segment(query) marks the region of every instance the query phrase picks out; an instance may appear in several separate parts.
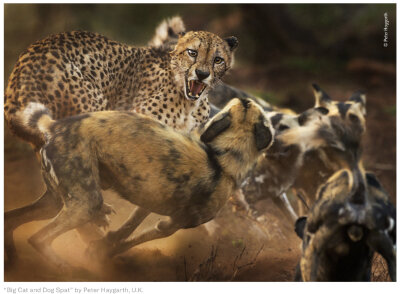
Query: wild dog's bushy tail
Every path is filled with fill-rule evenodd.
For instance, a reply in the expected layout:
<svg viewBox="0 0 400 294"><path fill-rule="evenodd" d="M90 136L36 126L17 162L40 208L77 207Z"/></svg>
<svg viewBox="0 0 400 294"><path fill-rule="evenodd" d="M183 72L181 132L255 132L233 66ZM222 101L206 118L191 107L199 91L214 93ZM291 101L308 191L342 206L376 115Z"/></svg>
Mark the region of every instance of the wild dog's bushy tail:
<svg viewBox="0 0 400 294"><path fill-rule="evenodd" d="M185 26L181 17L176 15L175 17L169 18L162 21L155 30L155 34L152 39L149 43L150 46L159 47L164 45L169 46L175 45L178 39L180 33L185 33Z"/></svg>
<svg viewBox="0 0 400 294"><path fill-rule="evenodd" d="M32 129L36 129L46 137L50 132L50 128L55 121L52 119L50 111L46 106L41 103L35 102L31 102L22 110L17 114L22 124Z"/></svg>

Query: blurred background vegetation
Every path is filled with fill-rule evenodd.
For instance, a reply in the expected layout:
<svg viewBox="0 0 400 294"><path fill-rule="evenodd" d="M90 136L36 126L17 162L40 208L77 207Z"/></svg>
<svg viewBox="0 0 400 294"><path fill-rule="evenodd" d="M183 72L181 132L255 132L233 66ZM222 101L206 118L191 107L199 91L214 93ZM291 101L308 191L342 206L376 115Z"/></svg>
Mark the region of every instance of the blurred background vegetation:
<svg viewBox="0 0 400 294"><path fill-rule="evenodd" d="M275 104L301 111L313 105L313 98L310 86L311 82L317 82L335 99L342 99L350 96L352 92L358 89L366 90L368 95L368 133L365 144L366 154L371 157L365 165L372 168L380 166L379 172L391 175L391 186L395 187L395 124L396 104L395 87L396 67L396 4L292 4L288 5L272 4L120 4L5 4L4 36L5 84L20 53L31 43L53 33L72 30L86 30L101 33L114 40L134 45L145 45L151 38L157 25L165 18L180 15L184 20L187 30L207 30L223 36L236 35L240 42L236 55L236 64L224 80L230 84L253 93ZM6 128L5 150L10 152L19 148L16 140L8 137ZM385 22L384 13L388 15L389 24L388 33L389 46L384 49L383 44Z"/></svg>
<svg viewBox="0 0 400 294"><path fill-rule="evenodd" d="M69 4L65 5L31 4L5 4L5 49L6 77L8 76L20 52L31 43L50 34L70 30L85 30L98 32L118 41L138 45L145 45L154 32L155 26L165 18L178 15L183 17L188 30L209 30L221 35L234 34L239 38L241 44L237 53L237 63L264 66L279 63L317 74L343 70L344 66L354 58L365 58L394 63L396 51L395 44L396 13L394 4L379 5L375 4L362 5L358 4L317 4L275 5L261 4L257 5L237 4L204 5L198 4L189 5L171 4L166 5L128 4ZM389 14L390 25L389 30L389 41L391 45L383 50L384 12Z"/></svg>

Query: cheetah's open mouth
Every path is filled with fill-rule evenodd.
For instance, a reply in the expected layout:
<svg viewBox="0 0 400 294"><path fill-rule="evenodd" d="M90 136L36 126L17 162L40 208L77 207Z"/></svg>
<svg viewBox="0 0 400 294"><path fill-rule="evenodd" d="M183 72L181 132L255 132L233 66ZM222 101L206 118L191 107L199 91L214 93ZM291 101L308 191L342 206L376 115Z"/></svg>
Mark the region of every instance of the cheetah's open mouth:
<svg viewBox="0 0 400 294"><path fill-rule="evenodd" d="M196 100L200 97L204 90L207 86L206 84L201 82L197 80L190 80L188 83L186 80L186 95L188 99L192 100Z"/></svg>

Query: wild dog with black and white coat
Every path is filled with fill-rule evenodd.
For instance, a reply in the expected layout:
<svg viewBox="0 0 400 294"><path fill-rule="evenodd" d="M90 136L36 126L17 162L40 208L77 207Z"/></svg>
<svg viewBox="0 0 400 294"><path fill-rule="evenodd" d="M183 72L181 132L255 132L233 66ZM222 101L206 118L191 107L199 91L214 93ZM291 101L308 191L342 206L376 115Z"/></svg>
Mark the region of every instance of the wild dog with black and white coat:
<svg viewBox="0 0 400 294"><path fill-rule="evenodd" d="M289 114L276 111L267 113L276 131L275 141L265 158L261 160L257 168L246 182L243 188L246 201L252 206L258 201L268 198L272 199L286 216L288 220L293 222L298 218L285 195L289 188L295 188L310 207L315 200L315 194L319 186L338 170L345 168L352 169L357 165L360 155L361 142L362 136L365 132L365 108L366 98L364 93L357 91L345 102L334 101L314 83L313 87L316 101L315 107L309 109L298 115Z"/></svg>

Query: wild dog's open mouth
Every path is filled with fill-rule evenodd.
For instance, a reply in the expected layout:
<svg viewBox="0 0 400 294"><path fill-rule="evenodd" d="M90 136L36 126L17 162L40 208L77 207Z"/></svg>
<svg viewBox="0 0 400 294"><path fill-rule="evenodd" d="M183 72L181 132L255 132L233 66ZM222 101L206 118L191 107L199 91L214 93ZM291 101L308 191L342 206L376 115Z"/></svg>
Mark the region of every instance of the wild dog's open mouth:
<svg viewBox="0 0 400 294"><path fill-rule="evenodd" d="M188 83L186 80L186 95L188 99L192 100L196 100L200 97L207 85L197 80L190 80Z"/></svg>

